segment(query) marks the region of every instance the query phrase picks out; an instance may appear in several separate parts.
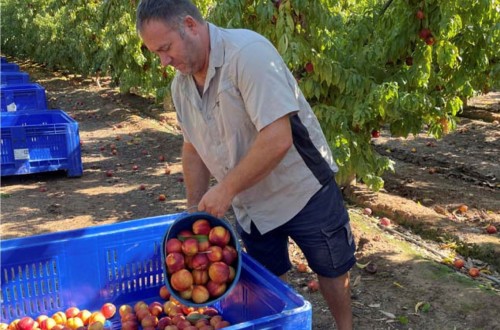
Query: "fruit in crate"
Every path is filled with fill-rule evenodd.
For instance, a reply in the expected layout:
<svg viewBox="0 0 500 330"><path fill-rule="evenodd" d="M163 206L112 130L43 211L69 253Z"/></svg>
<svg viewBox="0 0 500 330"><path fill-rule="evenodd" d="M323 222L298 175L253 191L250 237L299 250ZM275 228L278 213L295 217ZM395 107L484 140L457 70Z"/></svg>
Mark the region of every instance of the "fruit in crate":
<svg viewBox="0 0 500 330"><path fill-rule="evenodd" d="M116 311L116 307L114 304L110 303L105 303L101 308L101 312L106 319L110 319L111 318L115 315Z"/></svg>

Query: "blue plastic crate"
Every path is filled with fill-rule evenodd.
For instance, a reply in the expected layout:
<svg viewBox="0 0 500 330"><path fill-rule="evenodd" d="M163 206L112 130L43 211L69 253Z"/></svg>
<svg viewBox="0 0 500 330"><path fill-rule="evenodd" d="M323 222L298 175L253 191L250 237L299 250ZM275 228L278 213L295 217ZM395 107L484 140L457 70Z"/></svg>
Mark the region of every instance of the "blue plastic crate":
<svg viewBox="0 0 500 330"><path fill-rule="evenodd" d="M33 317L43 314L49 315L72 306L82 309L97 310L107 301L116 305L127 304L133 305L140 300L147 302L160 301L159 290L164 283L161 250L163 236L175 219L184 214L173 214L81 229L1 241L1 258L2 318L6 323L26 315ZM309 302L243 252L241 275L237 285L226 298L213 305L232 326L225 329L312 329L312 310ZM113 329L120 329L119 315L111 319Z"/></svg>
<svg viewBox="0 0 500 330"><path fill-rule="evenodd" d="M0 75L0 83L3 84L9 85L16 84L26 84L30 83L30 78L28 73L27 72L19 71L13 71L11 72L1 72Z"/></svg>
<svg viewBox="0 0 500 330"><path fill-rule="evenodd" d="M34 83L29 83L26 84L0 85L0 106L1 112L31 111L36 110L43 110L47 109L46 91L40 84Z"/></svg>
<svg viewBox="0 0 500 330"><path fill-rule="evenodd" d="M2 56L0 58L0 62L3 63L8 63L8 59L7 61L6 57Z"/></svg>
<svg viewBox="0 0 500 330"><path fill-rule="evenodd" d="M44 111L22 112L10 113L6 112L1 114L1 176L16 175L63 170L67 171L68 177L80 177L84 171L82 165L78 123L61 110L46 110Z"/></svg>
<svg viewBox="0 0 500 330"><path fill-rule="evenodd" d="M20 71L19 65L15 63L3 62L1 64L0 70L1 72L16 71Z"/></svg>

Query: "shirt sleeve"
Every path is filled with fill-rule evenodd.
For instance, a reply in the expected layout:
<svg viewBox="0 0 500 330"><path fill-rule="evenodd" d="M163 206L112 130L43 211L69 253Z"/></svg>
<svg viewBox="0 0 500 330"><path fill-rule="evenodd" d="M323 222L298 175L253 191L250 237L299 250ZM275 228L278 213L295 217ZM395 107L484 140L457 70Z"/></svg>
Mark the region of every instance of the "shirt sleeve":
<svg viewBox="0 0 500 330"><path fill-rule="evenodd" d="M236 61L236 71L237 73L236 82L245 104L246 110L255 126L259 131L271 123L285 115L299 111L299 92L297 82L272 44L266 40L262 40L250 44L241 49Z"/></svg>

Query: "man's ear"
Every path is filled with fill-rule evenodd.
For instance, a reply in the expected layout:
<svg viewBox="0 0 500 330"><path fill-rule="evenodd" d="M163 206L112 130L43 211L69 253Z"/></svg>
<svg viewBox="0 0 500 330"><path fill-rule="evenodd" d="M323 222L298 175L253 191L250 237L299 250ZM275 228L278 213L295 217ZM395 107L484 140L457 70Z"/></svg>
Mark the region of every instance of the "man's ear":
<svg viewBox="0 0 500 330"><path fill-rule="evenodd" d="M197 21L191 16L189 15L185 16L185 17L183 21L185 28L196 34L198 33L198 29L200 25L198 21Z"/></svg>

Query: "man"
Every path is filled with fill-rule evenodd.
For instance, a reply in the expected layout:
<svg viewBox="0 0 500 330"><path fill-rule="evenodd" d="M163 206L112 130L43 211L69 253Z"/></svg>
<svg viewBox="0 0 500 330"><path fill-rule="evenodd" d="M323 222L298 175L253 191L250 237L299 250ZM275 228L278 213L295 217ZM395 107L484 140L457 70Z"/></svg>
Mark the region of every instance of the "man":
<svg viewBox="0 0 500 330"><path fill-rule="evenodd" d="M352 317L348 270L355 264L354 252L355 248L348 217L340 192L334 180L334 174L337 169L318 121L297 85L293 76L272 44L262 36L249 30L223 29L204 21L198 9L187 0L142 0L137 11L137 29L146 47L158 55L163 66L172 65L177 71L172 86L172 97L184 138L182 160L188 205L222 218L231 205L237 218L237 227L248 253L275 274L285 279L287 271L291 268L288 252L288 237L292 238L302 250L312 270L317 273L321 292L329 307L339 329L352 329ZM216 178L218 184L209 187L211 174Z"/></svg>

